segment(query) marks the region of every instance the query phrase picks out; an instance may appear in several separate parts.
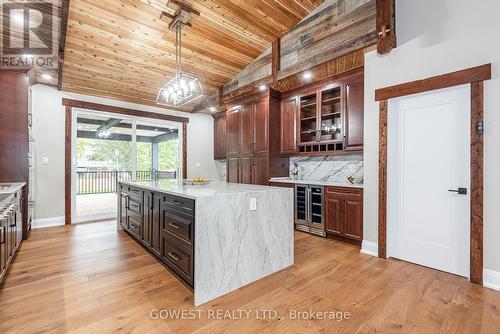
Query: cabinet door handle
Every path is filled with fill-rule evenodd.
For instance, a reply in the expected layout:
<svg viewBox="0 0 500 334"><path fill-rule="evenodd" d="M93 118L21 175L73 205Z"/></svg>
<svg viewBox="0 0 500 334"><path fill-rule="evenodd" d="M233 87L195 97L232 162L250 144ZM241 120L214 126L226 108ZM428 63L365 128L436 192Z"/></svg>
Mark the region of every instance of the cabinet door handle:
<svg viewBox="0 0 500 334"><path fill-rule="evenodd" d="M179 255L178 257L174 252L170 252L169 251L168 256L176 261L179 261L180 259Z"/></svg>
<svg viewBox="0 0 500 334"><path fill-rule="evenodd" d="M1 237L0 244L4 244L5 242L5 229L2 225L0 235ZM1 255L3 255L2 253Z"/></svg>
<svg viewBox="0 0 500 334"><path fill-rule="evenodd" d="M177 229L182 228L180 226L174 223L170 222L171 223L167 224L173 228Z"/></svg>

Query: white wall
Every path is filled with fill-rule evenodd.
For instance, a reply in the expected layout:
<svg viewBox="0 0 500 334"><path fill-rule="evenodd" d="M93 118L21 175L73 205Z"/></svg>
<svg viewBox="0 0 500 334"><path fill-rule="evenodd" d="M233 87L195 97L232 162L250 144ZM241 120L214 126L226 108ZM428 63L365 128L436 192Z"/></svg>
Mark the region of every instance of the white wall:
<svg viewBox="0 0 500 334"><path fill-rule="evenodd" d="M36 195L35 218L39 220L64 216L64 159L65 137L65 116L62 98L64 97L116 106L185 117L190 118L187 127L187 163L188 177L200 176L214 179L218 178L215 163L213 156L213 117L205 114L196 114L182 113L154 107L77 94L61 92L52 87L38 84L32 87L33 124L36 143ZM48 165L41 165L42 157L46 157L50 160Z"/></svg>
<svg viewBox="0 0 500 334"><path fill-rule="evenodd" d="M379 106L374 100L375 89L459 70L489 63L493 64L493 79L485 83L485 128L484 231L484 269L500 271L500 206L498 202L500 195L500 155L497 150L500 143L500 44L498 40L500 32L500 21L498 17L500 10L500 1L496 0L471 1L467 0L396 0L396 11L398 46L391 54L382 57L372 53L365 55L365 136L364 159L365 165L364 236L367 241L377 242L378 224L378 142Z"/></svg>

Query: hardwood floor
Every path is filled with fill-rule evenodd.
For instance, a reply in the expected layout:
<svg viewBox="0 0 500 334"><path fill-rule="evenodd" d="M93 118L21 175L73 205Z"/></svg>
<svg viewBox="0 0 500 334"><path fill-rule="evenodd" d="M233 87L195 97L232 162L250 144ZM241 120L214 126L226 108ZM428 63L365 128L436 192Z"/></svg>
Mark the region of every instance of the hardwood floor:
<svg viewBox="0 0 500 334"><path fill-rule="evenodd" d="M199 308L201 315L200 320L154 320L150 318L150 310L171 309L194 310L192 292L124 232L116 230L115 222L98 223L33 230L30 240L24 242L0 291L0 333L105 333L112 332L135 333L339 333L498 333L500 326L500 292L474 285L459 277L400 261L380 259L361 254L356 247L297 232L295 249L296 265L225 296ZM320 319L312 320L291 320L289 309L302 310L350 312L350 318L341 321ZM252 310L249 320L216 320L209 318L209 310ZM256 319L256 310L276 310L280 319Z"/></svg>

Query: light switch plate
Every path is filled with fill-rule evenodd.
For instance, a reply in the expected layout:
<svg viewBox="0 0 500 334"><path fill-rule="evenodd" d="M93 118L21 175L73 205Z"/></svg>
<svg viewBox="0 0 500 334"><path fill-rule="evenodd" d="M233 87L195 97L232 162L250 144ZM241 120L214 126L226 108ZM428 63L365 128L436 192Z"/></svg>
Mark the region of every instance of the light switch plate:
<svg viewBox="0 0 500 334"><path fill-rule="evenodd" d="M201 167L201 163L199 162L197 162L196 165L197 168L200 168Z"/></svg>
<svg viewBox="0 0 500 334"><path fill-rule="evenodd" d="M43 165L47 165L49 164L49 160L48 157L42 157L42 159L41 164Z"/></svg>
<svg viewBox="0 0 500 334"><path fill-rule="evenodd" d="M250 198L250 211L256 211L257 209L257 198Z"/></svg>

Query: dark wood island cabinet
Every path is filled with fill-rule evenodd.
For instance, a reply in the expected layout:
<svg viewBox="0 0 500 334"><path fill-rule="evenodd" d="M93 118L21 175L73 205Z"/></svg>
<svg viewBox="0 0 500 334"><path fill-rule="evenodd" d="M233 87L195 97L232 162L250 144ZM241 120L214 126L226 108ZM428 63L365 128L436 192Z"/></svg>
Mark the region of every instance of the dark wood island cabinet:
<svg viewBox="0 0 500 334"><path fill-rule="evenodd" d="M145 190L131 186L120 184L119 189L120 206L119 210L120 226L138 241L152 254L164 263L180 277L191 286L193 286L194 272L194 200L167 194L159 193Z"/></svg>

